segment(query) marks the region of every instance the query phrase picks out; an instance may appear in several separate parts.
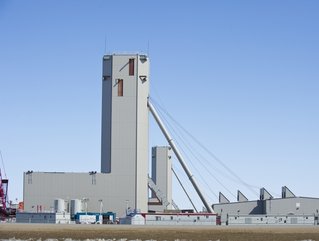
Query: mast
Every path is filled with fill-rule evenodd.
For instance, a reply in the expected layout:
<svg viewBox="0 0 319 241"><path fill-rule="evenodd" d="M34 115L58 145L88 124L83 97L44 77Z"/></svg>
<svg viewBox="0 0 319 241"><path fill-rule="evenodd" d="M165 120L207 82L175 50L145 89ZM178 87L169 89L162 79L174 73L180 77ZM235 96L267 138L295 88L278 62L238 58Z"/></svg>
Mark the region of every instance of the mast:
<svg viewBox="0 0 319 241"><path fill-rule="evenodd" d="M190 171L185 162L181 154L177 148L173 140L170 135L159 116L157 112L152 104L148 98L148 106L154 118L159 126L161 130L168 142L175 154L180 163L197 193L206 209L208 213L213 213L213 211L200 190L195 180L193 175Z"/></svg>

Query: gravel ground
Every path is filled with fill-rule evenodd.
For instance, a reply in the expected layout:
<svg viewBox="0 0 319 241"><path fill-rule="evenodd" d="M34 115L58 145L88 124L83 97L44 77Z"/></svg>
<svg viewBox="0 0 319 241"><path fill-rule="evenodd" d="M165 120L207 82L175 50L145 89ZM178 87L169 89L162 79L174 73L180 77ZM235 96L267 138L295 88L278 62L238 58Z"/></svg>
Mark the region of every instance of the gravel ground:
<svg viewBox="0 0 319 241"><path fill-rule="evenodd" d="M14 224L0 223L0 240L16 239L27 240L44 240L51 239L69 241L64 239L83 240L89 239L94 240L102 239L107 240L152 240L163 241L161 240L173 241L177 240L184 241L192 240L205 241L213 241L217 240L222 241L287 241L316 240L319 241L319 226L306 226L280 227L276 226L252 227L246 227L213 226L209 227L203 226L160 226L104 225L80 225L40 224Z"/></svg>

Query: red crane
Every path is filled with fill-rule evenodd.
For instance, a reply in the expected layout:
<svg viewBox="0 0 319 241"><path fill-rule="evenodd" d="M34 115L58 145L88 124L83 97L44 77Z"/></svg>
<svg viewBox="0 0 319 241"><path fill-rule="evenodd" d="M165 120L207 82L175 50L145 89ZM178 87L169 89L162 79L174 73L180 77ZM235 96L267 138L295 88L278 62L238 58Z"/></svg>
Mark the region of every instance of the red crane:
<svg viewBox="0 0 319 241"><path fill-rule="evenodd" d="M1 168L0 170L0 207L4 209L6 209L6 205L4 185L1 172Z"/></svg>
<svg viewBox="0 0 319 241"><path fill-rule="evenodd" d="M0 219L3 220L7 215L7 199L8 183L8 179L4 179L2 178L1 169L0 170Z"/></svg>

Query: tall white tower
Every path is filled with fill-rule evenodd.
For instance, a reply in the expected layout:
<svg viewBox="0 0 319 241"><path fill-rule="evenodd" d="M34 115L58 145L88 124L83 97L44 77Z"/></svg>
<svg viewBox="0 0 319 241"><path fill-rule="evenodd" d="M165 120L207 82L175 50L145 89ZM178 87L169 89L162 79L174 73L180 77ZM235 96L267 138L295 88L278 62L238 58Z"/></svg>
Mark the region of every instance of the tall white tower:
<svg viewBox="0 0 319 241"><path fill-rule="evenodd" d="M149 94L149 60L146 55L130 54L115 54L111 55L104 55L103 60L102 120L101 165L101 172L109 174L115 188L121 197L126 197L130 207L147 211L148 193L148 128L149 130L147 101Z"/></svg>

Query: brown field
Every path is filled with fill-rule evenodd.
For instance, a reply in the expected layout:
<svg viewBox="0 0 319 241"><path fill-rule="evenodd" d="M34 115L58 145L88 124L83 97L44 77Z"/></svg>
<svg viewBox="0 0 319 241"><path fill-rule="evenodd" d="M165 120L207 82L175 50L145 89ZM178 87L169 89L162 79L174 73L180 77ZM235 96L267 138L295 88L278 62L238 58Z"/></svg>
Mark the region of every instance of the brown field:
<svg viewBox="0 0 319 241"><path fill-rule="evenodd" d="M213 241L217 240L224 241L276 241L319 240L319 226L293 227L246 227L239 227L219 226L215 227L173 226L134 226L112 225L71 225L49 224L12 224L0 223L0 239L6 239L11 238L36 240L41 238L43 240L51 238L62 240L69 238L80 240L89 239L106 239L151 240L155 240L159 241L164 240L170 241L180 239L178 240L206 241L210 240Z"/></svg>

